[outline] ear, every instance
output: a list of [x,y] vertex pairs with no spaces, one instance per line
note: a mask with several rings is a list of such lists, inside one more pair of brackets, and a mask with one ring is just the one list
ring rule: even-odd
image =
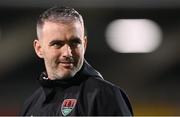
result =
[[42,46],[39,40],[37,39],[35,39],[33,43],[34,48],[36,53],[38,57],[43,58],[43,53]]
[[84,36],[84,46],[86,52],[87,44],[87,36]]

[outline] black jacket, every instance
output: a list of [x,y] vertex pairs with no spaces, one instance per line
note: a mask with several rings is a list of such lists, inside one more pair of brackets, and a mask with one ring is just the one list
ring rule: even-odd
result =
[[93,68],[85,61],[83,66],[81,70],[73,77],[68,79],[58,80],[52,80],[44,79],[44,77],[48,77],[44,74],[42,74],[39,79],[41,86],[29,99],[27,99],[22,110],[21,115],[44,115],[48,116],[53,115],[53,116],[60,115],[58,116],[65,115],[77,116],[79,115],[83,116],[104,115],[128,115],[126,116],[132,115],[132,109],[128,99],[124,92],[118,87],[111,83],[103,79],[99,72],[98,72]]

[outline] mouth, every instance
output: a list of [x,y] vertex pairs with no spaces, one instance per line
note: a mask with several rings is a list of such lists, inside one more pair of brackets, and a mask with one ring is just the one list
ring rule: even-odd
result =
[[60,62],[60,64],[73,64],[73,62]]
[[69,69],[73,67],[74,63],[72,62],[60,62],[59,64],[64,67]]

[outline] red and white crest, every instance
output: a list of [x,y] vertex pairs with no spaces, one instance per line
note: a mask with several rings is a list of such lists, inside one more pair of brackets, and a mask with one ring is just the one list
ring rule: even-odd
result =
[[64,116],[67,116],[70,112],[71,114],[71,112],[74,108],[77,102],[77,100],[75,99],[65,99],[62,104],[61,107],[61,111]]

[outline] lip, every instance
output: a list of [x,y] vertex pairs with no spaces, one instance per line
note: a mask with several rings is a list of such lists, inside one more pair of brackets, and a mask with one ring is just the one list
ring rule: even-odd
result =
[[73,63],[71,62],[60,62],[60,66],[61,65],[66,68],[72,68],[73,67]]
[[73,64],[73,62],[59,62],[62,64]]

